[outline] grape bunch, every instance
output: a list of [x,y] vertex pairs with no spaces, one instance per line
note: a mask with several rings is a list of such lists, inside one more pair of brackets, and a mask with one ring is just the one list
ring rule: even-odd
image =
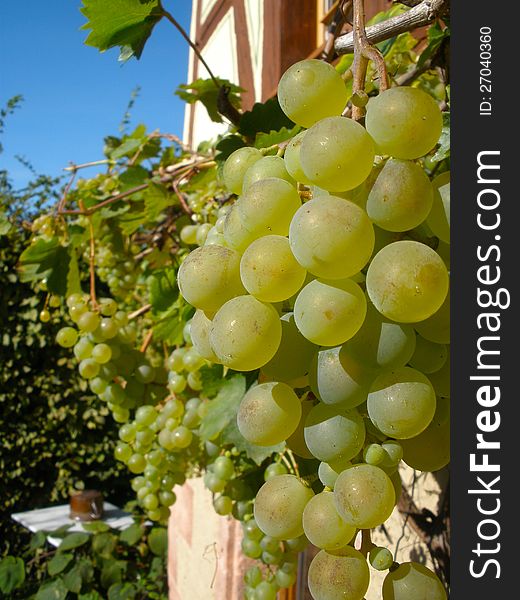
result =
[[[286,540],[304,537],[320,549],[309,568],[309,587],[315,600],[363,600],[369,586],[370,568],[389,571],[382,589],[383,600],[446,599],[441,581],[429,570],[415,563],[397,564],[388,550],[357,540],[389,518],[402,491],[398,469],[401,462],[420,470],[435,471],[449,463],[449,171],[440,172],[431,181],[424,157],[435,148],[442,129],[442,114],[434,98],[417,87],[393,87],[368,100],[364,125],[341,115],[348,100],[344,82],[332,66],[317,60],[304,60],[290,67],[279,81],[278,98],[284,113],[303,129],[275,156],[247,146],[231,154],[222,168],[224,183],[238,199],[222,214],[206,238],[185,257],[178,271],[180,293],[196,310],[190,329],[192,345],[201,357],[236,371],[257,372],[257,383],[250,387],[237,410],[238,430],[249,443],[267,447],[282,443],[302,460],[315,459],[315,476],[300,477],[297,472],[274,474],[256,493],[253,525],[244,525],[243,551],[249,556],[263,556],[262,540],[268,539],[283,554]],[[275,576],[264,580],[255,568],[246,575],[247,593],[253,599],[273,598],[280,583]],[[291,573],[282,565],[279,577],[289,582]]]

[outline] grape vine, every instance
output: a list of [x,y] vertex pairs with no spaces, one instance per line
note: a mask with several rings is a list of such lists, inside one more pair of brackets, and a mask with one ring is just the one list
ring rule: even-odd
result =
[[[53,310],[65,302],[68,316],[55,341],[75,354],[79,373],[121,426],[114,456],[128,467],[139,506],[148,519],[167,524],[175,486],[202,475],[217,514],[243,522],[242,552],[259,563],[245,573],[244,597],[254,600],[274,599],[278,591],[296,584],[298,556],[310,543],[319,550],[308,570],[308,585],[314,600],[364,600],[373,570],[387,571],[380,598],[406,600],[412,597],[446,600],[445,581],[418,562],[398,562],[389,549],[374,545],[369,531],[384,524],[401,500],[400,464],[424,471],[437,471],[449,463],[449,111],[449,86],[436,68],[415,71],[421,59],[412,35],[405,32],[375,48],[366,35],[362,0],[353,0],[354,56],[345,55],[336,66],[312,58],[295,63],[281,76],[277,98],[240,113],[235,89],[211,78],[208,84],[226,88],[235,111],[229,133],[192,151],[174,136],[147,132],[143,126],[120,138],[106,138],[104,159],[69,167],[71,177],[55,209],[33,221],[31,242],[20,258],[20,275],[42,295],[41,322],[49,322]],[[91,20],[89,42],[101,49],[127,44],[120,34],[117,44],[97,28],[93,14],[109,10],[93,0],[86,0],[84,14]],[[139,19],[148,24],[138,45],[132,38],[132,50],[138,57],[157,19],[171,17],[158,2],[142,3]],[[450,35],[446,24],[434,23],[425,52],[433,53]],[[90,178],[80,177],[91,166],[102,164],[107,171]],[[195,83],[186,97],[193,102],[207,83]],[[405,13],[403,6],[392,8],[381,20]],[[214,94],[214,115],[222,104]],[[405,75],[410,86],[395,85]]]

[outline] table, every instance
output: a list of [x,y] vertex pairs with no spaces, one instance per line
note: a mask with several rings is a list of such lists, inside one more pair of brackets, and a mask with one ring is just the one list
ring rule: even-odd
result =
[[[67,532],[85,532],[80,521],[76,521],[69,518],[70,505],[68,504],[46,508],[11,514],[12,519],[16,521],[26,528],[33,532],[54,530],[65,525],[72,525]],[[110,503],[105,501],[103,517],[99,520],[116,529],[124,529],[134,523],[131,514]],[[49,542],[56,547],[61,543],[61,538],[49,536],[47,538]]]

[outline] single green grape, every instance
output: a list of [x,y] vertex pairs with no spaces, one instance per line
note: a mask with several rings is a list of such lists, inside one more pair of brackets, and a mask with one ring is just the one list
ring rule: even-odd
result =
[[423,222],[429,215],[433,202],[433,188],[427,176],[419,165],[411,161],[389,159],[386,163],[377,178],[368,196],[366,207],[367,213],[371,220],[380,227],[388,231],[399,232],[411,230]]
[[298,209],[291,222],[289,232],[290,247],[298,262],[313,275],[329,279],[343,279],[355,275],[368,263],[374,247],[374,232],[372,224],[364,211],[354,203],[336,196],[319,196],[307,202]]
[[287,474],[273,477],[263,484],[257,494],[254,505],[254,517],[259,527],[265,534],[278,539],[287,539],[299,537],[303,534],[302,516],[306,504],[314,495],[313,491],[296,476]]
[[294,180],[307,185],[311,183],[309,179],[306,176],[301,165],[300,153],[302,141],[306,131],[302,131],[292,138],[288,145],[286,146],[284,156],[285,167],[290,175]]
[[320,280],[312,280],[299,293],[294,306],[294,316],[296,325],[304,337],[315,344],[325,346],[336,346],[345,342],[356,334],[363,323],[366,313],[366,301],[365,296],[359,285],[350,279],[336,280]]
[[95,345],[92,349],[91,354],[92,358],[99,364],[104,364],[110,361],[112,357],[112,348],[108,345],[104,343],[100,343]]
[[403,459],[406,464],[412,468],[422,471],[435,472],[448,464],[450,460],[450,404],[448,398],[437,398],[437,405],[434,417],[426,429],[418,435],[412,438],[401,441],[403,452]]
[[330,348],[323,348],[316,353],[310,366],[309,379],[310,386],[314,394],[324,403],[330,405],[339,405],[343,408],[353,408],[366,401],[371,383],[375,377],[375,370],[366,367],[364,363],[359,362],[351,357],[346,350],[347,345]]
[[[209,332],[211,325],[211,321],[202,310],[197,309],[191,321],[190,334],[192,340],[193,346],[202,357],[212,362],[218,362],[218,359],[212,349],[209,340]],[[185,366],[181,358],[180,363],[175,362],[175,366],[172,360],[170,368],[176,370]]]
[[377,310],[386,317],[395,321],[406,323],[421,321],[431,316],[440,308],[448,293],[449,277],[443,261],[434,250],[422,243],[413,241],[399,241],[390,244],[379,251],[372,261],[367,272],[366,285],[369,296]]
[[243,398],[238,409],[237,418],[238,429],[245,439],[251,443],[260,446],[270,446],[278,444],[284,441],[295,431],[301,416],[301,402],[293,390],[287,384],[280,382],[271,382],[257,385],[249,389]]
[[303,513],[303,525],[305,534],[311,543],[319,548],[327,550],[336,550],[344,546],[351,541],[356,532],[356,527],[345,522],[337,512],[334,501],[334,495],[332,492],[324,491],[312,497],[307,504]]
[[230,368],[243,371],[250,371],[262,367],[275,355],[281,340],[281,324],[278,314],[272,305],[261,302],[251,296],[239,296],[226,302],[214,316],[210,330],[209,336],[211,347],[221,363]]
[[379,526],[387,520],[392,512],[395,504],[395,492],[392,482],[387,474],[379,467],[367,464],[357,464],[343,471],[336,480],[334,488],[334,498],[336,507],[341,517],[348,523],[360,529],[369,529]]
[[243,194],[253,183],[270,177],[274,177],[288,181],[291,185],[295,185],[295,182],[287,171],[283,158],[276,156],[267,156],[263,157],[248,168],[244,175],[242,189]]
[[297,261],[291,251],[289,242],[287,238],[279,235],[266,235],[256,240],[249,245],[242,256],[240,264],[240,273],[242,282],[247,291],[259,300],[266,302],[278,302],[288,299],[299,291],[306,279],[306,271]]
[[283,111],[292,121],[304,127],[309,127],[321,119],[342,113],[348,101],[348,93],[345,85],[339,73],[330,65],[326,62],[314,59],[307,59],[294,64],[286,70],[280,79],[278,86],[278,100]]
[[365,429],[363,419],[356,409],[343,409],[338,406],[332,406],[321,403],[312,408],[306,418],[304,431],[305,441],[307,446],[314,457],[321,461],[328,462],[335,460],[350,460],[362,450],[365,439]]
[[434,389],[426,376],[417,370],[407,367],[403,367],[395,370],[385,372],[376,378],[371,387],[367,402],[368,413],[371,421],[377,428],[387,436],[399,439],[406,439],[414,437],[426,429],[432,420],[436,409],[436,398]]
[[300,157],[302,168],[307,178],[315,185],[332,192],[341,192],[354,189],[367,179],[372,169],[375,156],[374,142],[363,126],[351,119],[338,116],[334,116],[323,119],[308,129],[301,144]]
[[98,314],[90,311],[86,311],[78,318],[77,324],[80,330],[86,333],[94,332],[100,324],[101,320]]
[[275,462],[268,465],[264,472],[264,481],[266,481],[274,476],[286,474],[288,473],[287,469],[283,463],[279,462]]
[[64,327],[59,330],[56,336],[56,341],[61,347],[69,348],[75,345],[78,339],[78,331],[71,327]]
[[227,480],[231,479],[235,473],[235,469],[233,461],[229,457],[225,456],[220,456],[213,462],[213,471],[216,475],[222,479]]
[[294,215],[301,205],[301,201],[298,193],[294,186],[280,178],[270,177],[251,184],[237,202],[236,207],[242,225],[254,239],[271,234],[285,236],[289,234],[289,226]]
[[442,128],[442,114],[435,100],[427,93],[417,88],[406,86],[391,88],[370,99],[367,105],[365,124],[368,132],[375,142],[379,153],[388,154],[400,159],[414,159],[426,155],[436,144],[440,136]]
[[415,600],[446,600],[447,596],[443,586],[441,582],[433,572],[425,566],[415,562],[406,562],[400,564],[397,569],[390,571],[383,582],[382,593],[383,600],[408,600],[412,598]]
[[388,570],[393,564],[393,556],[391,552],[387,548],[374,546],[370,551],[369,556],[369,562],[373,568],[379,571]]
[[241,281],[239,269],[240,261],[240,255],[232,249],[214,245],[198,247],[188,255],[181,265],[178,274],[178,280],[179,288],[185,300],[197,308],[210,312],[215,312],[228,300],[245,292]]
[[348,545],[341,549],[331,552],[322,549],[313,559],[309,567],[308,576],[309,589],[314,600],[363,600],[369,586],[370,576],[368,565],[364,556],[357,550]]
[[247,169],[264,156],[258,149],[250,147],[244,147],[235,151],[229,156],[224,164],[223,171],[223,176],[224,182],[228,190],[238,195],[242,193],[242,185],[244,176]]

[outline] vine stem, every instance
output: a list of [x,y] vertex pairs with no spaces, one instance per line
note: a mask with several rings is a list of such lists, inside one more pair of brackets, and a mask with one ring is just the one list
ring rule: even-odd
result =
[[[94,309],[98,308],[95,285],[95,240],[94,229],[91,217],[88,217],[89,229],[90,242],[89,247],[89,262],[90,284],[90,296],[92,304]],[[81,209],[84,211],[84,206],[82,201],[80,200],[79,204]]]
[[374,545],[371,539],[371,529],[362,529],[362,538],[360,551],[363,555],[366,558],[371,549]]
[[[353,74],[353,94],[360,92],[364,92],[367,68],[369,60],[373,61],[376,67],[380,81],[380,92],[389,88],[389,81],[385,63],[382,55],[379,50],[370,44],[367,38],[365,27],[365,21],[364,0],[353,0],[353,25],[354,47],[354,60],[352,68]],[[364,116],[364,108],[353,105],[352,110],[352,119],[359,120]]]
[[153,336],[153,329],[150,329],[144,339],[142,344],[140,348],[140,353],[145,353],[147,349],[151,343]]
[[147,304],[128,314],[128,320],[132,320],[146,313],[152,308],[152,304]]
[[286,452],[288,456],[295,473],[298,477],[300,477],[299,468],[293,452],[288,448],[287,447]]
[[187,33],[177,20],[173,16],[173,15],[166,10],[161,6],[161,11],[163,16],[179,31],[182,36],[192,49],[199,61],[203,64],[216,87],[219,89],[222,87],[218,80],[205,60],[194,42],[192,41]]
[[102,160],[93,161],[85,163],[80,164],[76,164],[72,163],[67,167],[63,168],[64,171],[70,171],[74,173],[80,169],[107,164],[113,164],[116,162],[109,159],[100,159]]

